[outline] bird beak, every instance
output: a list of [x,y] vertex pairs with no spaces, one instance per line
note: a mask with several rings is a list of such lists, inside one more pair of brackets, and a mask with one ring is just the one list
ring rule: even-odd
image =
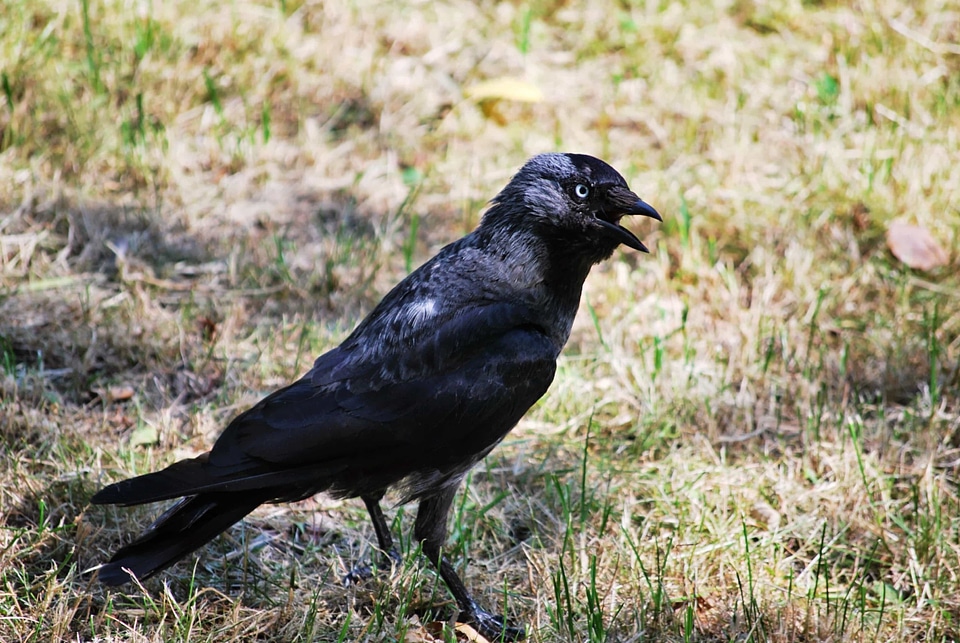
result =
[[632,192],[626,189],[608,192],[608,201],[618,215],[614,221],[609,221],[598,217],[598,221],[611,236],[622,244],[634,249],[645,253],[649,252],[648,248],[630,231],[619,225],[620,217],[626,215],[639,215],[649,217],[662,222],[662,217],[654,208],[640,199]]
[[623,214],[646,216],[661,222],[663,221],[661,215],[650,205],[640,199],[637,199],[634,205]]

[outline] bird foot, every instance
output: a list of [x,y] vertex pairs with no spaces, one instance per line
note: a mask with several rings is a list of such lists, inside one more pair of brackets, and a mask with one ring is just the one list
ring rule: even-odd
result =
[[469,624],[488,640],[494,643],[522,641],[526,638],[526,630],[522,627],[518,627],[508,624],[502,616],[492,614],[478,607],[474,607],[471,611],[462,611],[458,617],[458,621]]
[[[376,569],[368,565],[362,565],[353,568],[343,577],[342,582],[344,586],[361,583],[374,577],[376,571],[380,571],[381,567]],[[383,554],[382,569],[386,569],[392,573],[392,570],[401,566],[403,561],[401,554],[394,548],[392,547]]]
[[357,566],[352,569],[346,574],[343,576],[342,583],[345,586],[359,584],[374,577],[373,569],[369,566]]

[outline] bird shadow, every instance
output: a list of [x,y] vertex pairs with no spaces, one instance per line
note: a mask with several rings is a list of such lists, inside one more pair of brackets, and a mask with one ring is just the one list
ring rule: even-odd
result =
[[[176,212],[155,208],[75,203],[61,197],[16,209],[4,222],[4,232],[22,241],[18,246],[6,245],[5,268],[39,266],[37,278],[20,279],[13,268],[0,275],[0,367],[43,394],[69,404],[87,404],[99,398],[115,402],[118,386],[153,392],[138,401],[145,408],[163,408],[173,399],[184,403],[203,398],[218,390],[227,364],[216,351],[226,319],[250,332],[266,319],[333,318],[355,315],[371,305],[370,282],[380,265],[371,258],[378,248],[380,231],[371,217],[360,214],[349,193],[328,195],[302,191],[275,205],[264,196],[251,212],[248,226],[187,225]],[[284,216],[268,217],[269,206],[281,210]]]

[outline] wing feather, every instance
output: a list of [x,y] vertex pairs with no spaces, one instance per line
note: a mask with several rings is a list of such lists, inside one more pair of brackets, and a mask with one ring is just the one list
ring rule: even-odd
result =
[[499,303],[464,310],[433,326],[436,330],[389,354],[364,353],[362,342],[350,350],[339,347],[318,358],[313,369],[297,382],[274,393],[232,421],[207,455],[171,465],[168,469],[111,485],[94,499],[103,502],[139,503],[192,494],[277,488],[277,498],[290,499],[326,490],[342,495],[357,495],[393,485],[418,472],[453,470],[496,445],[552,382],[559,348],[540,330],[527,307]]

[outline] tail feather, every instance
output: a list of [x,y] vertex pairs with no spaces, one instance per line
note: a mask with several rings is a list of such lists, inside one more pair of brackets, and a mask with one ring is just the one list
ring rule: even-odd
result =
[[209,483],[209,476],[202,466],[207,460],[206,454],[197,458],[177,462],[160,471],[145,474],[108,485],[96,493],[91,499],[92,504],[115,504],[127,506],[147,503],[194,495],[199,492],[195,489]]
[[330,486],[329,481],[346,468],[344,463],[336,462],[274,470],[265,469],[231,470],[207,466],[207,455],[177,462],[162,470],[119,481],[103,488],[90,499],[92,504],[113,504],[127,506],[144,504],[188,496],[208,496],[252,493],[256,495],[266,489],[275,489],[267,499],[276,500],[282,498],[298,499],[326,489]]
[[117,586],[131,581],[131,572],[138,580],[144,580],[170,566],[188,554],[210,541],[223,531],[240,520],[268,499],[258,494],[202,494],[183,499],[163,514],[136,540],[120,549],[98,572],[99,581],[110,586]]

